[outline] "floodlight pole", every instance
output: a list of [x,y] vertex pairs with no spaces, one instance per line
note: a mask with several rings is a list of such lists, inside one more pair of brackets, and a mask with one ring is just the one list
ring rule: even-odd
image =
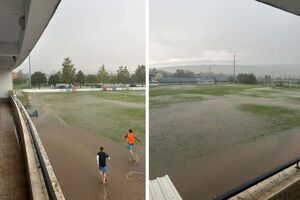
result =
[[29,56],[29,87],[31,90],[31,64],[30,53]]

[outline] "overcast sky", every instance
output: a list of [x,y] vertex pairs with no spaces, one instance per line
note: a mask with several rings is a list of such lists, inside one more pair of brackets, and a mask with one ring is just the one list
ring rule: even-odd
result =
[[177,65],[202,64],[225,64],[232,63],[233,54],[237,54],[237,63],[242,64],[300,64],[300,17],[266,5],[253,0],[154,0],[150,0],[150,67]]
[[[42,71],[48,74],[61,69],[61,65],[65,57],[71,57],[73,63],[78,70],[82,70],[86,73],[95,73],[102,64],[106,66],[108,71],[115,71],[120,65],[127,66],[132,73],[138,65],[145,64],[145,0],[62,0],[56,12],[46,30],[31,53],[32,71]],[[25,60],[19,68],[27,72],[28,70],[28,60]]]

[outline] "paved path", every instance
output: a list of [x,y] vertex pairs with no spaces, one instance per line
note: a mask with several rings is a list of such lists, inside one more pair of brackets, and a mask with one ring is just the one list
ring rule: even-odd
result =
[[24,200],[29,199],[28,190],[28,186],[26,174],[26,169],[24,159],[20,151],[17,140],[14,133],[14,122],[11,113],[10,104],[0,104],[0,200],[11,200],[20,199]]

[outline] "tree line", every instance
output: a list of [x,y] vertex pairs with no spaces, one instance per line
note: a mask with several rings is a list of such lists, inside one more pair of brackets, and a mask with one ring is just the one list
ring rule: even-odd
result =
[[[256,84],[257,82],[256,76],[252,73],[240,73],[236,76],[236,80],[235,81],[233,77],[229,77],[228,80],[232,82],[237,82],[245,84]],[[171,74],[171,76],[179,78],[185,78],[196,77],[195,73],[191,71],[188,70],[178,69],[174,72],[176,73]],[[212,74],[209,74],[213,76],[214,76],[213,72]]]
[[[52,85],[56,86],[58,84],[69,84],[69,86],[74,85],[78,86],[98,84],[138,84],[145,85],[145,65],[139,65],[135,70],[134,74],[130,74],[126,66],[120,66],[116,72],[117,73],[109,73],[106,69],[104,65],[101,66],[96,74],[85,74],[82,70],[76,71],[77,70],[69,57],[66,57],[63,62],[61,70],[49,76],[48,80],[46,74],[40,71],[34,73],[31,77],[31,81],[32,85],[35,85],[39,87],[44,84]],[[15,84],[19,84],[25,81],[24,75],[20,71],[17,73],[17,77],[14,81]]]
[[[240,73],[234,78],[233,76],[229,76],[225,74],[220,73],[218,74],[211,72],[202,73],[196,74],[193,72],[188,70],[180,69],[176,69],[176,71],[172,73],[173,72],[168,72],[163,70],[157,69],[153,68],[155,69],[150,69],[150,72],[156,72],[161,75],[159,78],[166,77],[185,78],[192,78],[204,76],[217,77],[225,77],[228,82],[233,82],[245,84],[255,84],[258,82],[256,76],[252,73]],[[265,76],[270,79],[271,79],[269,76]]]
[[236,78],[239,83],[250,84],[256,84],[257,82],[256,76],[252,73],[241,73],[237,75]]

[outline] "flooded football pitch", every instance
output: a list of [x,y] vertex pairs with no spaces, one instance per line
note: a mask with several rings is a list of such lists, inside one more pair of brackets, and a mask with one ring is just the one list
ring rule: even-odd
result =
[[[129,199],[140,200],[145,199],[145,151],[144,147],[145,133],[145,98],[144,91],[136,92],[127,91],[125,92],[82,92],[74,93],[30,94],[29,98],[32,109],[37,109],[39,113],[39,117],[34,119],[34,123],[37,129],[66,199],[94,199],[100,200]],[[100,146],[104,146],[106,152],[110,155],[111,159],[108,163],[108,183],[104,187],[100,182],[98,168],[96,161],[96,156]],[[125,133],[131,127],[142,142],[136,144],[135,149],[140,158],[138,162],[128,162],[129,154],[124,137]]]
[[209,199],[267,171],[299,155],[298,142],[300,138],[300,103],[300,89],[272,88],[267,86],[231,85],[174,85],[172,86],[161,86],[150,88],[150,179],[168,174],[181,195],[185,199]]

